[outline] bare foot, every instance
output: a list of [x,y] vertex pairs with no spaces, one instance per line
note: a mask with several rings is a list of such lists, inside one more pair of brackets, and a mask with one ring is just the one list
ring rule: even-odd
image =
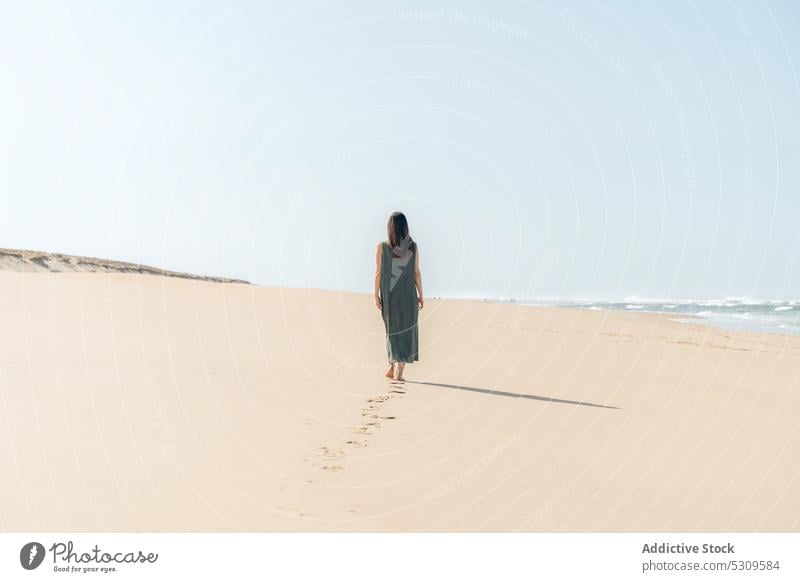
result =
[[390,364],[390,365],[385,375],[388,378],[392,379],[394,376],[394,364]]
[[397,381],[405,381],[404,376],[403,378],[403,373],[405,365],[402,363],[398,363],[397,366],[397,372],[395,375],[394,379]]

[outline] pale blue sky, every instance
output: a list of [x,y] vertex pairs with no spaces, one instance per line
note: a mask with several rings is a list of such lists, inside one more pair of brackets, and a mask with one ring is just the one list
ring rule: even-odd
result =
[[385,236],[386,216],[395,209],[404,210],[419,243],[427,296],[597,297],[799,296],[800,290],[800,92],[799,7],[795,1],[757,2],[379,2],[368,0],[336,2],[22,2],[5,4],[0,29],[2,192],[0,246],[109,257],[200,273],[241,277],[260,284],[370,291],[375,243]]

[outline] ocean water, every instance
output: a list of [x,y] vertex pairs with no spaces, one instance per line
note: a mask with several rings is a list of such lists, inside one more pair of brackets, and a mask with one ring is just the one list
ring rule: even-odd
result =
[[[674,320],[695,323],[703,323],[720,328],[738,331],[800,335],[800,301],[766,300],[759,300],[748,298],[732,298],[713,300],[708,299],[692,300],[654,300],[638,298],[631,298],[624,301],[597,301],[589,300],[551,301],[514,301],[521,304],[542,305],[599,310],[654,312],[674,314]],[[682,319],[681,315],[690,315],[695,317]]]

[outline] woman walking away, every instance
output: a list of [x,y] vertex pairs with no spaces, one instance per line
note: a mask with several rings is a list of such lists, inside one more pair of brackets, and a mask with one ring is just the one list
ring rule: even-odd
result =
[[381,311],[386,333],[386,345],[389,367],[385,376],[400,381],[404,381],[403,372],[406,363],[418,361],[418,312],[424,305],[418,247],[409,234],[408,224],[405,215],[400,212],[393,212],[389,218],[387,229],[387,240],[378,244],[376,250],[376,268],[374,282],[374,295],[377,308]]

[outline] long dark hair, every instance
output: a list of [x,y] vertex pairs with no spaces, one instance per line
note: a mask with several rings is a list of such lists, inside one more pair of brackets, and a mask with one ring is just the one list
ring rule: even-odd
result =
[[[387,235],[389,246],[392,248],[400,247],[401,241],[405,238],[409,236],[409,229],[406,217],[402,212],[396,211],[390,215],[387,226]],[[409,250],[414,251],[416,248],[415,243],[412,239],[409,246]]]

